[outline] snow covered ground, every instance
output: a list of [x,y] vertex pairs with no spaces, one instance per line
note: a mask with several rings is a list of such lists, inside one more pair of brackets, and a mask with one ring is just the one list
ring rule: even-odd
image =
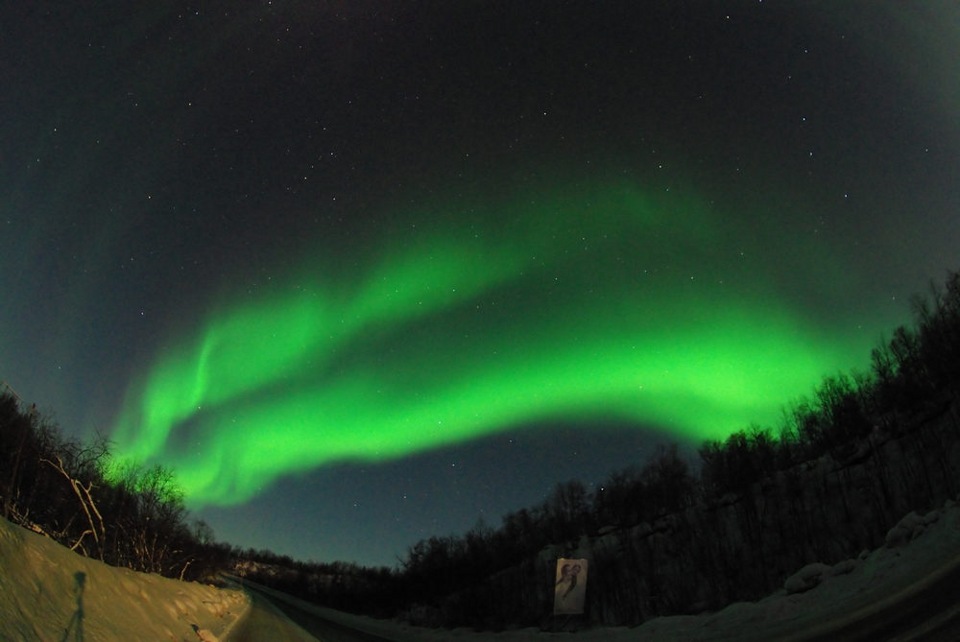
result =
[[51,540],[10,523],[0,517],[0,640],[85,641],[91,642],[117,640],[193,641],[225,638],[231,627],[248,607],[249,599],[240,591],[223,590],[195,583],[187,583],[113,567],[78,555]]
[[[468,630],[434,631],[347,614],[302,603],[307,608],[337,622],[403,642],[437,642],[441,640],[492,640],[506,642],[552,639],[625,642],[630,641],[784,639],[821,629],[824,623],[853,618],[869,611],[887,609],[905,592],[916,590],[931,578],[960,563],[960,510],[950,501],[944,508],[924,516],[909,516],[890,534],[890,545],[835,566],[809,566],[792,578],[790,586],[814,585],[810,590],[789,594],[784,589],[758,602],[734,604],[712,615],[662,617],[633,628],[594,628],[571,633],[543,633],[534,629],[478,634]],[[249,608],[250,601],[241,591],[180,582],[111,567],[79,556],[45,538],[0,520],[0,640],[230,640],[230,631]]]

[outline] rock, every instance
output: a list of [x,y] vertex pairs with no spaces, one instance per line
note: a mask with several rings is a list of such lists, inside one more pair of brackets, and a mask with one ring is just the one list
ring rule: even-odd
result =
[[804,592],[817,586],[824,578],[829,576],[832,570],[830,566],[819,562],[806,565],[787,579],[784,584],[784,588],[788,594],[792,594]]

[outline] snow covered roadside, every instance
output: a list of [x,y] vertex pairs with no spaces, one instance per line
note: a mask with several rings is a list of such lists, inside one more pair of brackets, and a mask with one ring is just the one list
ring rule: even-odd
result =
[[[638,627],[596,628],[570,633],[545,633],[532,629],[479,634],[466,629],[436,631],[344,613],[293,600],[300,607],[335,622],[401,642],[436,642],[447,640],[515,642],[558,639],[588,642],[747,640],[799,640],[815,630],[825,634],[824,626],[889,608],[902,593],[916,590],[939,572],[960,563],[960,509],[950,501],[943,509],[921,516],[910,514],[888,536],[889,545],[835,566],[813,565],[800,570],[788,583],[795,589],[810,585],[808,590],[788,594],[785,588],[757,602],[733,604],[714,614],[656,618]],[[240,590],[227,590],[114,568],[74,554],[58,544],[0,519],[0,640],[171,640],[176,641],[229,640],[232,627],[249,611],[250,599]]]
[[300,605],[332,621],[401,642],[439,642],[443,640],[518,642],[559,639],[583,642],[654,642],[726,640],[802,640],[812,634],[828,634],[833,627],[887,609],[904,595],[920,589],[936,575],[960,563],[960,509],[950,501],[944,507],[921,517],[911,513],[888,536],[889,545],[833,566],[815,565],[798,571],[789,583],[794,591],[806,581],[813,588],[789,594],[784,588],[757,602],[733,604],[718,612],[694,616],[672,616],[653,619],[638,627],[596,628],[579,631],[573,637],[569,632],[547,633],[532,629],[479,634],[467,629],[437,631],[347,614],[302,603]]
[[242,592],[183,582],[113,567],[81,556],[48,539],[0,519],[0,640],[77,640],[106,641],[110,640],[207,641],[226,637],[230,629],[249,608],[249,599]]
[[[631,639],[657,640],[681,639],[692,640],[736,639],[743,640],[803,640],[812,635],[826,635],[847,622],[860,620],[893,607],[907,595],[920,590],[941,573],[960,564],[960,509],[951,500],[941,509],[921,517],[912,512],[888,533],[886,546],[825,568],[825,572],[812,582],[812,589],[791,593],[784,588],[757,602],[732,604],[716,614],[684,618],[659,618],[637,628],[645,634]],[[801,569],[784,583],[796,591],[801,578],[812,564]]]

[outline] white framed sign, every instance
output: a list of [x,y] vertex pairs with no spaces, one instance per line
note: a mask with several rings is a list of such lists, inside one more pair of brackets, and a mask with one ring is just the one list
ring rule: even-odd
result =
[[582,614],[584,610],[585,594],[588,572],[588,559],[575,559],[559,558],[556,565],[554,609],[554,615],[567,614]]

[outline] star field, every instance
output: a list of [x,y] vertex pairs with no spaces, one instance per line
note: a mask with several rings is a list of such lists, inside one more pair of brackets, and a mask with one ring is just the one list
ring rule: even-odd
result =
[[119,456],[173,466],[193,508],[226,541],[308,558],[389,565],[420,537],[457,532],[541,500],[555,484],[576,477],[591,485],[673,439],[687,449],[755,422],[776,427],[782,406],[811,391],[821,377],[868,366],[870,348],[910,316],[909,298],[957,267],[959,12],[948,1],[907,8],[895,2],[811,3],[791,7],[771,2],[632,4],[457,2],[360,2],[100,3],[92,10],[42,2],[8,10],[0,31],[0,85],[11,89],[0,108],[0,377],[79,438],[108,432]]

